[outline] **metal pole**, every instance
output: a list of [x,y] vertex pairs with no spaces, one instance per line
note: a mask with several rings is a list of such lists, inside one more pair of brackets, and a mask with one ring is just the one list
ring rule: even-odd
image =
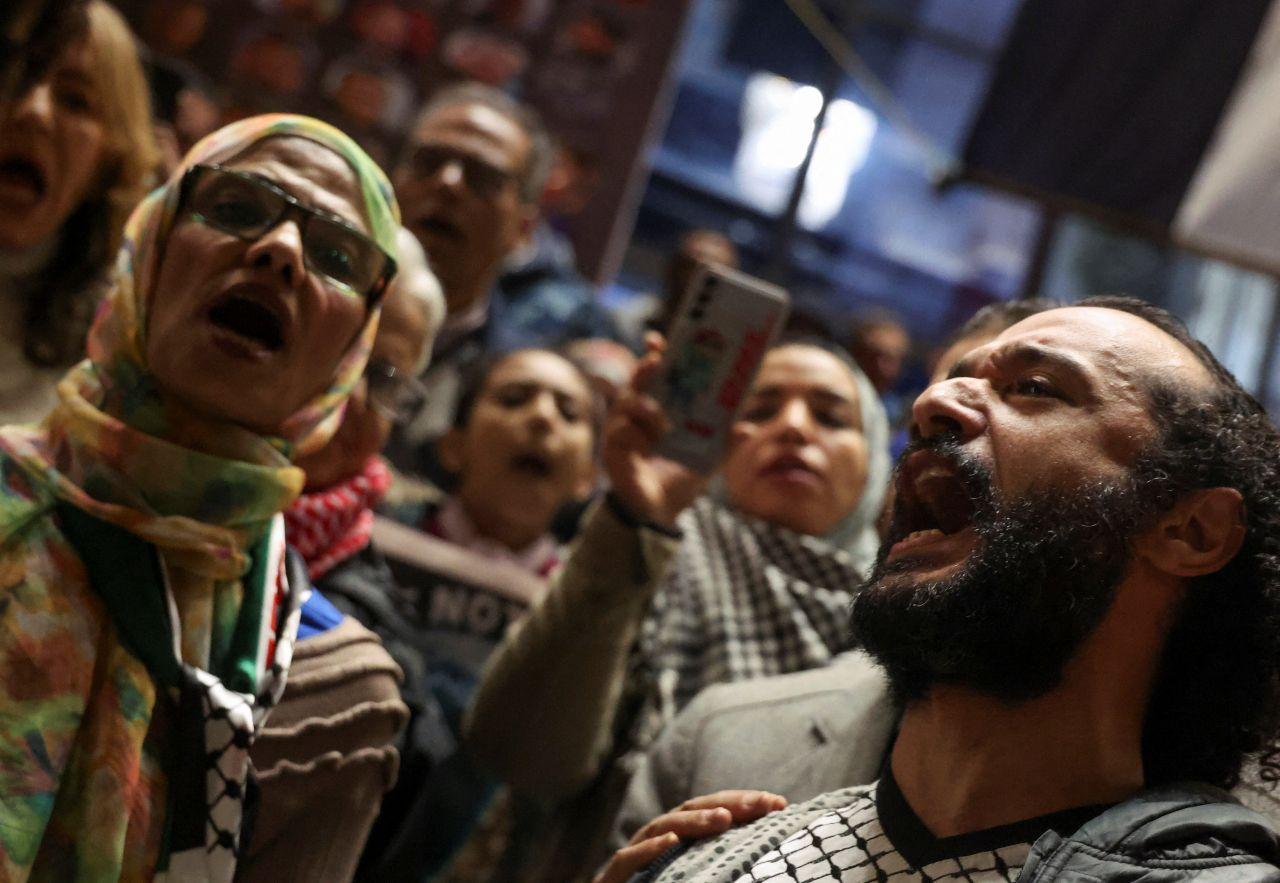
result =
[[794,177],[786,206],[775,227],[774,249],[764,274],[771,279],[785,285],[789,275],[791,246],[795,238],[799,207],[804,193],[808,175],[829,107],[839,87],[843,74],[843,68],[828,55],[820,88],[822,101],[814,121],[814,128],[803,158]]

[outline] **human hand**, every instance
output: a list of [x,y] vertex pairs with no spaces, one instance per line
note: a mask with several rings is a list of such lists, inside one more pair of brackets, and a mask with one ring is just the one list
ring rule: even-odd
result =
[[692,841],[719,835],[733,826],[745,824],[787,806],[787,798],[769,792],[750,790],[725,790],[687,800],[676,808],[654,819],[639,829],[626,846],[616,852],[594,879],[592,883],[625,883],[637,872],[682,840]]
[[648,392],[659,370],[666,343],[660,334],[652,332],[646,336],[646,353],[637,364],[630,383],[621,393],[611,409],[605,425],[602,458],[614,495],[638,518],[668,527],[674,527],[677,516],[704,492],[708,479],[680,464],[654,454],[653,449],[671,425],[658,402]]

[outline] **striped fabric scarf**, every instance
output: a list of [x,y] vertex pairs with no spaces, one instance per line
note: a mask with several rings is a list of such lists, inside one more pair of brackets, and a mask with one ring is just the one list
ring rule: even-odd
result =
[[369,543],[374,519],[373,510],[384,498],[390,486],[391,474],[381,458],[376,456],[369,460],[358,474],[325,489],[301,495],[284,513],[288,544],[304,557],[311,580],[317,580],[336,566],[365,548]]

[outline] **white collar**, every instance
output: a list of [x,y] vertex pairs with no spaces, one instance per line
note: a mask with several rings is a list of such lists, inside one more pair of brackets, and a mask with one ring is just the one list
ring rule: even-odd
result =
[[514,551],[493,539],[480,535],[475,525],[456,496],[450,496],[437,513],[436,522],[443,539],[488,558],[507,561],[537,576],[544,576],[558,557],[559,546],[552,535],[544,534],[523,549]]

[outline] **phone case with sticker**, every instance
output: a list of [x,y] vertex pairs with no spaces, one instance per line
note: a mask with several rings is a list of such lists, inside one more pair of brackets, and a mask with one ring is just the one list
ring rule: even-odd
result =
[[705,474],[716,470],[722,459],[730,426],[763,358],[784,325],[789,309],[789,297],[781,287],[727,268],[711,267],[698,276],[685,294],[669,328],[666,354],[655,385],[655,396],[662,404],[673,428],[657,445],[657,453]]

